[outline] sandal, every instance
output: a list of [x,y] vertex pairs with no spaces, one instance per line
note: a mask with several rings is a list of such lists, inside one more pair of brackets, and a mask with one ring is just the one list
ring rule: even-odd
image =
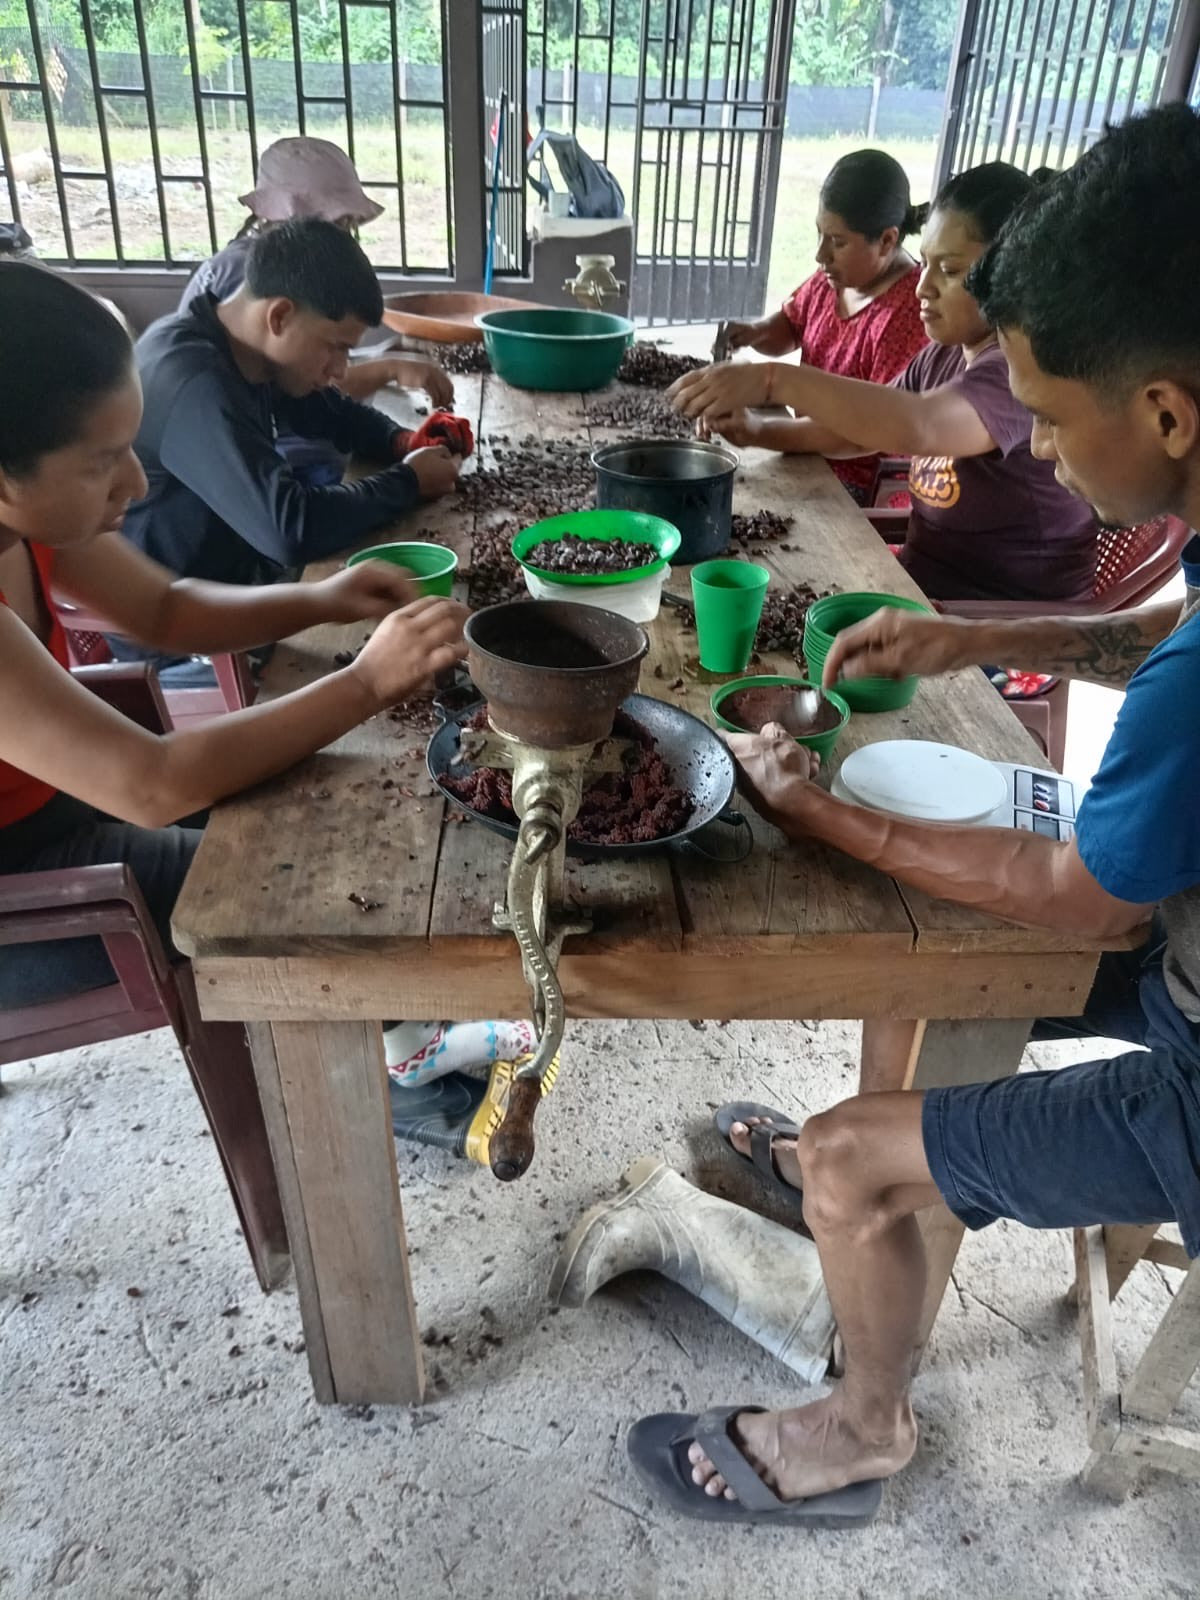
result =
[[[882,1480],[870,1479],[806,1499],[782,1501],[758,1474],[727,1430],[730,1418],[765,1407],[714,1407],[701,1414],[665,1413],[643,1418],[631,1427],[626,1444],[632,1464],[643,1484],[680,1515],[716,1522],[784,1525],[828,1529],[862,1528],[876,1518],[882,1499]],[[738,1498],[732,1502],[723,1496],[711,1496],[693,1481],[688,1451],[696,1441]]]
[[[714,1115],[715,1126],[733,1154],[748,1165],[752,1165],[762,1178],[785,1193],[790,1203],[799,1208],[803,1206],[803,1192],[801,1188],[785,1179],[776,1168],[773,1155],[773,1146],[776,1138],[795,1139],[800,1133],[799,1125],[774,1108],[753,1102],[729,1102],[719,1108]],[[747,1157],[732,1144],[731,1126],[738,1121],[750,1125],[751,1153]],[[767,1119],[772,1126],[752,1125],[751,1118]]]

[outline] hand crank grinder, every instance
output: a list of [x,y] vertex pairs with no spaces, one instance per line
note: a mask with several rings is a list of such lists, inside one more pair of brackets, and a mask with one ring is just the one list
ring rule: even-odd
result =
[[511,770],[513,807],[520,825],[508,876],[506,904],[494,907],[493,923],[515,934],[539,1040],[533,1057],[517,1070],[504,1120],[491,1141],[491,1168],[499,1179],[509,1182],[526,1172],[534,1153],[533,1118],[542,1094],[542,1080],[561,1043],[566,1011],[556,968],[565,935],[588,932],[591,919],[564,901],[563,880],[567,830],[578,812],[587,777],[618,770],[637,753],[631,742],[611,738],[618,705],[635,689],[648,642],[641,627],[611,612],[563,601],[514,601],[475,612],[465,627],[470,676],[488,704],[488,728],[462,737],[462,756],[475,764]]

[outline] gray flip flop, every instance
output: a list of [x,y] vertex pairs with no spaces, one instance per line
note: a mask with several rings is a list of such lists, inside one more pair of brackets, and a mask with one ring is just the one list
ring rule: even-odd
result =
[[[882,1480],[872,1479],[803,1500],[781,1501],[756,1473],[728,1432],[729,1419],[744,1412],[763,1411],[762,1407],[714,1407],[701,1414],[667,1413],[645,1417],[631,1427],[626,1445],[633,1465],[646,1488],[680,1514],[705,1521],[845,1529],[864,1527],[876,1517],[882,1500]],[[734,1501],[708,1495],[692,1481],[688,1450],[697,1441],[738,1498]]]
[[[754,1167],[761,1177],[782,1191],[798,1209],[803,1205],[803,1189],[786,1181],[775,1168],[771,1146],[776,1137],[796,1138],[800,1131],[799,1125],[775,1108],[752,1102],[730,1102],[718,1108],[714,1115],[714,1123],[732,1153],[740,1160]],[[747,1123],[754,1117],[770,1120],[772,1127],[751,1126],[751,1155],[746,1156],[733,1145],[730,1130],[735,1122]]]

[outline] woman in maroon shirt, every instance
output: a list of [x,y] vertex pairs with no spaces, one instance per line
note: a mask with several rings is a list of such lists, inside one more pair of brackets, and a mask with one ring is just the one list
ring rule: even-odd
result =
[[853,457],[868,449],[911,457],[912,516],[900,558],[916,582],[933,598],[1078,601],[1089,596],[1093,587],[1097,528],[1093,511],[1056,481],[1053,461],[1035,459],[1030,450],[1033,417],[1011,394],[1004,355],[966,284],[967,276],[1036,181],[1003,162],[982,165],[948,181],[935,200],[921,240],[923,265],[917,290],[923,322],[932,341],[890,386],[858,381],[784,363],[723,363],[686,376],[668,391],[678,408],[725,435],[743,429],[745,409],[784,402],[798,414],[793,420],[759,425],[754,441],[790,451]]
[[[850,153],[835,164],[822,186],[816,219],[818,271],[797,288],[778,312],[757,322],[730,324],[730,349],[748,348],[773,358],[800,350],[806,365],[850,378],[886,384],[899,375],[927,341],[916,298],[918,267],[902,241],[920,227],[924,208],[912,207],[908,179],[901,165],[882,151],[867,149]],[[855,499],[865,505],[876,476],[877,455],[831,460],[832,469]],[[722,430],[731,444],[759,443],[751,421],[743,420]]]

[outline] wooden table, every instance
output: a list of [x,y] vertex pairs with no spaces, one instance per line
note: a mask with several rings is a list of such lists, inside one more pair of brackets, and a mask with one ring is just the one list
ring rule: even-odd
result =
[[[491,907],[503,894],[510,850],[502,838],[448,815],[423,771],[424,738],[380,716],[285,776],[216,809],[173,919],[179,947],[193,957],[204,1016],[247,1023],[286,1211],[314,1389],[322,1402],[417,1402],[424,1392],[421,1347],[410,1283],[378,1018],[528,1014],[516,943],[491,928]],[[999,1077],[1016,1070],[1032,1017],[1081,1011],[1098,956],[1084,941],[1017,928],[925,896],[820,845],[793,845],[755,818],[756,849],[743,864],[722,868],[680,855],[570,866],[572,889],[594,913],[595,933],[568,941],[559,971],[571,1016],[749,1019],[924,1017],[908,1075],[914,1088]],[[917,592],[823,463],[748,452],[734,500],[742,511],[768,507],[796,516],[789,552],[774,548],[762,558],[782,582],[804,580],[819,588]],[[962,745],[990,758],[1037,759],[1030,739],[975,669],[922,686],[909,709],[853,719],[838,754],[883,737],[929,737]],[[576,437],[587,428],[582,397],[528,395],[480,378],[458,380],[459,409],[478,415],[481,435]],[[653,627],[641,688],[705,717],[710,687],[685,669],[696,643],[666,608]],[[263,693],[283,693],[329,670],[334,652],[362,641],[362,627],[317,628],[279,647]],[[923,1218],[929,1254],[928,1333],[963,1231],[943,1207]],[[471,521],[453,499],[413,515],[404,536],[426,527],[469,557]],[[552,1103],[539,1120],[539,1138],[554,1140]],[[350,896],[381,902],[364,914]]]

